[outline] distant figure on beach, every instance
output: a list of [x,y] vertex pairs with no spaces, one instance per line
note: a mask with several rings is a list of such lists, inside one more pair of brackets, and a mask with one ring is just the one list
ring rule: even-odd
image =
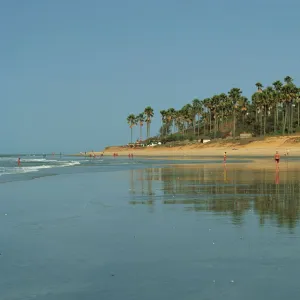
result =
[[19,157],[17,162],[18,164],[19,167],[21,164],[20,158]]
[[224,165],[226,165],[227,153],[228,152],[224,152],[224,160],[223,161]]
[[279,167],[280,156],[278,152],[277,150],[274,156],[274,158],[276,165],[276,169],[280,168]]

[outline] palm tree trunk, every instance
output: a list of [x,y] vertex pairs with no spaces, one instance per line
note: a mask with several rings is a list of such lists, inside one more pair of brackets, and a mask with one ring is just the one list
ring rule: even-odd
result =
[[299,128],[300,124],[299,126],[300,118],[299,119],[300,116],[299,103],[298,101],[297,110],[298,108],[298,112],[297,116],[298,122],[297,123]]
[[209,123],[210,123],[209,127],[210,125],[209,130],[211,134],[212,128],[211,124],[212,126],[211,121],[211,111],[209,111]]
[[130,130],[131,128],[131,142],[132,144],[133,134],[133,128],[131,126]]
[[267,112],[266,105],[264,108],[264,137],[266,133],[266,126]]
[[282,135],[286,134],[285,133],[285,131],[287,119],[287,106],[288,105],[284,104],[285,108],[285,111],[283,111],[283,120]]
[[279,122],[279,117],[278,104],[276,104],[276,122],[278,128]]
[[263,132],[263,121],[262,108],[260,110],[260,136],[262,136]]
[[294,112],[293,102],[291,102],[290,107],[291,120],[290,123],[290,132],[292,135],[294,126],[293,123],[293,116],[294,118],[293,110]]
[[275,104],[274,115],[274,135],[276,132],[277,123],[276,116],[277,108],[277,104]]
[[147,120],[147,138],[149,138],[149,122]]
[[200,117],[198,114],[198,130],[197,128],[198,132],[198,138],[200,134]]
[[216,113],[214,116],[214,138],[216,138],[217,126],[217,122]]
[[235,139],[236,124],[236,116],[235,107],[233,110],[233,138]]
[[286,116],[287,120],[286,121],[287,134],[289,135],[290,129],[290,106],[288,102],[286,106],[287,107]]
[[140,142],[142,139],[142,125],[140,123]]
[[223,127],[224,121],[224,111],[222,108],[222,116],[221,127]]

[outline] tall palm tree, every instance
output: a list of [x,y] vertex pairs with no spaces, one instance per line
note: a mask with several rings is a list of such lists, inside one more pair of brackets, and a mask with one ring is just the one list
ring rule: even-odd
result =
[[160,111],[161,117],[161,125],[162,123],[161,128],[162,128],[161,131],[162,129],[161,133],[163,136],[166,135],[166,131],[165,133],[163,130],[165,126],[166,120],[167,111],[166,110],[162,110]]
[[[278,81],[273,82],[274,91],[275,111],[274,128],[274,133],[276,129],[277,130],[278,125],[279,121],[278,110],[278,106],[281,105],[282,101],[282,97],[281,90],[283,85],[281,81],[277,80]],[[282,116],[282,120],[283,118],[285,116]]]
[[226,113],[226,108],[228,105],[228,98],[226,94],[225,93],[221,93],[219,96],[219,104],[221,121],[221,125],[222,127],[224,123],[225,111]]
[[193,123],[194,115],[193,109],[192,105],[188,103],[189,104],[184,105],[181,110],[181,114],[184,125],[183,128],[183,135],[185,132],[185,128],[187,133],[187,131],[192,123]]
[[262,131],[263,127],[262,122],[262,114],[263,108],[262,110],[263,103],[262,105],[263,101],[262,93],[256,91],[252,96],[252,104],[254,105],[255,109],[255,118],[256,122],[258,122],[258,118],[259,116],[259,121],[260,135],[262,135]]
[[131,132],[131,144],[133,141],[133,128],[135,124],[136,126],[136,116],[133,114],[129,114],[131,115],[128,115],[127,119],[127,123],[129,124]]
[[203,100],[203,104],[206,109],[207,117],[208,115],[209,129],[210,134],[211,132],[211,126],[212,128],[211,123],[211,100],[210,98],[206,98]]
[[139,114],[136,116],[136,120],[138,124],[139,122],[140,130],[140,140],[141,142],[143,138],[142,137],[142,131],[143,125],[145,121],[145,116],[143,112]]
[[228,92],[228,96],[231,101],[232,106],[233,110],[233,138],[235,138],[236,132],[236,114],[238,107],[239,101],[241,97],[242,92],[241,89],[237,88],[233,88]]
[[284,134],[287,126],[287,131],[288,133],[292,133],[293,129],[293,104],[297,98],[298,94],[298,88],[294,85],[290,79],[288,80],[285,79],[286,84],[283,86],[281,91],[283,96],[285,107],[285,114],[282,131],[282,134]]
[[[193,109],[195,113],[195,117],[197,116],[197,120],[195,119],[195,128],[197,123],[198,121],[198,133],[197,133],[199,137],[200,127],[200,118],[202,111],[201,101],[198,99],[194,99],[192,102]],[[195,135],[195,132],[194,133]]]
[[214,95],[211,99],[211,107],[213,115],[214,121],[214,138],[216,138],[217,128],[218,108],[219,110],[220,99],[219,95]]
[[240,100],[240,103],[241,109],[242,118],[243,130],[245,126],[245,119],[247,114],[249,103],[248,98],[243,96],[242,96]]
[[152,107],[148,106],[147,106],[144,111],[145,117],[146,115],[147,131],[147,138],[151,137],[150,136],[150,126],[152,119],[154,116],[154,111]]
[[172,129],[171,133],[172,131],[174,132],[175,121],[176,111],[174,108],[169,108],[167,111],[167,115],[168,121],[170,124],[168,125],[172,125]]
[[296,100],[297,106],[297,125],[299,131],[300,123],[300,89],[298,88]]

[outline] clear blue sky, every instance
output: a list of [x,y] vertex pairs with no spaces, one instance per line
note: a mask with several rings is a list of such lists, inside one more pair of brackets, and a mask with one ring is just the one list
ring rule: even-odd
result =
[[1,131],[0,152],[49,152],[54,151],[75,152],[89,150],[99,150],[106,145],[128,143],[131,134],[125,120],[128,114],[141,112],[145,106],[151,105],[156,110],[151,133],[157,134],[160,122],[159,110],[173,107],[177,109],[196,97],[202,99],[215,93],[226,92],[233,87],[239,87],[250,97],[255,88],[254,84],[259,81],[266,85],[287,75],[292,76],[297,84],[299,77],[300,41],[298,37],[300,26],[300,1],[258,0],[245,1],[239,0],[106,0],[56,0],[48,1],[34,0],[22,1],[0,1],[0,67]]

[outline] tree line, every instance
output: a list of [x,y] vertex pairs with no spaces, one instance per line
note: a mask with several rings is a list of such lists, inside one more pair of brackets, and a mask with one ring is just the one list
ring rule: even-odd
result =
[[[202,135],[212,138],[223,138],[227,136],[231,136],[235,139],[241,132],[250,133],[256,136],[264,136],[268,134],[290,134],[300,130],[300,89],[294,84],[293,80],[290,76],[286,76],[283,81],[277,80],[272,85],[264,87],[262,83],[258,82],[255,85],[257,89],[253,94],[250,100],[244,96],[240,88],[233,88],[227,93],[217,94],[203,100],[195,99],[178,110],[171,108],[160,111],[161,119],[160,138],[171,140],[179,136],[183,138],[198,138]],[[142,127],[145,121],[147,124],[147,138],[150,138],[150,124],[155,112],[149,105],[143,112],[137,115],[131,114],[127,117],[127,121],[131,129],[131,143],[132,141],[132,130],[135,125],[140,125],[140,139],[142,139]]]

